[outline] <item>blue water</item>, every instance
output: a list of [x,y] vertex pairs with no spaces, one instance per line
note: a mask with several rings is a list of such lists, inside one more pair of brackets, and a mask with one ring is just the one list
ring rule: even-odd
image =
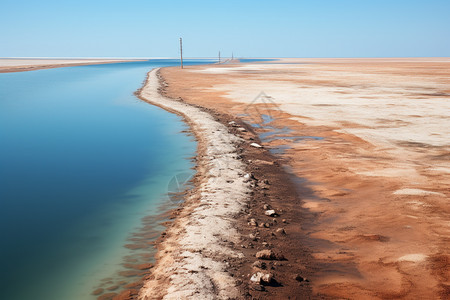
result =
[[[131,232],[140,226],[141,218],[146,215],[158,213],[158,207],[166,201],[167,184],[175,174],[192,172],[192,162],[188,159],[195,154],[196,144],[192,137],[182,132],[188,129],[179,117],[137,99],[133,94],[142,84],[148,71],[154,67],[176,65],[177,60],[153,60],[149,61],[61,68],[26,72],[0,74],[0,299],[17,300],[39,299],[52,300],[90,299],[89,294],[101,278],[112,275],[120,264],[120,258],[131,251],[123,247]],[[185,65],[207,62],[190,60]]]

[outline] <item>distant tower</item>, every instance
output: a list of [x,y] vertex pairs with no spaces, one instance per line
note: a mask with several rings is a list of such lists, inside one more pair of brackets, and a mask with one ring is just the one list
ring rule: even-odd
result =
[[220,50],[218,55],[219,61],[219,65],[221,61],[221,55]]
[[232,51],[232,60],[234,60],[234,53]]

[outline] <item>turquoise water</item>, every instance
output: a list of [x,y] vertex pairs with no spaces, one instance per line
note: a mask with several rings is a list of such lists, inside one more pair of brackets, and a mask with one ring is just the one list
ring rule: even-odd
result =
[[[162,212],[158,208],[167,201],[167,184],[175,174],[192,172],[193,163],[189,158],[195,155],[196,144],[192,137],[182,132],[188,129],[178,116],[138,100],[133,94],[142,84],[150,68],[177,64],[177,60],[153,60],[149,61],[63,68],[25,72],[0,74],[0,275],[0,299],[16,300],[39,299],[53,300],[92,299],[89,295],[103,277],[113,276],[120,266],[122,257],[128,255],[131,250],[123,247],[132,232],[141,225],[141,217]],[[186,61],[188,65],[207,61]]]

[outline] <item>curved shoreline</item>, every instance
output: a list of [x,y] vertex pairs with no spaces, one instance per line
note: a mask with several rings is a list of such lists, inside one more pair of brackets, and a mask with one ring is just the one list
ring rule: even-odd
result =
[[244,140],[229,132],[226,126],[215,120],[213,116],[199,108],[161,95],[160,90],[159,68],[149,72],[145,85],[138,93],[139,98],[147,102],[183,116],[190,126],[198,141],[197,174],[195,178],[195,187],[187,196],[180,214],[164,234],[161,242],[158,246],[157,262],[149,279],[139,293],[139,299],[152,299],[157,298],[172,299],[193,297],[205,299],[220,298],[236,298],[240,295],[235,278],[227,271],[229,258],[239,259],[245,256],[231,246],[240,242],[241,237],[233,223],[233,219],[242,212],[249,198],[251,183],[245,179],[246,166],[240,159],[236,146]]

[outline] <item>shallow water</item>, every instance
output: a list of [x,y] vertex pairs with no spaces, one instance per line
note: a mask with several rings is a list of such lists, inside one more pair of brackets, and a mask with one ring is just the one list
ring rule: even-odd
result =
[[[179,64],[176,60],[154,60],[150,61],[61,68],[15,73],[0,74],[0,236],[2,243],[0,249],[0,299],[16,300],[39,299],[53,300],[92,299],[89,295],[101,279],[112,275],[120,268],[121,258],[131,251],[123,247],[131,233],[141,226],[141,218],[147,215],[160,213],[159,207],[167,201],[167,186],[173,176],[182,173],[193,173],[193,164],[189,158],[195,155],[196,144],[192,137],[182,131],[188,129],[180,117],[138,100],[133,94],[142,84],[150,68]],[[186,64],[199,64],[207,61],[186,61]]]

